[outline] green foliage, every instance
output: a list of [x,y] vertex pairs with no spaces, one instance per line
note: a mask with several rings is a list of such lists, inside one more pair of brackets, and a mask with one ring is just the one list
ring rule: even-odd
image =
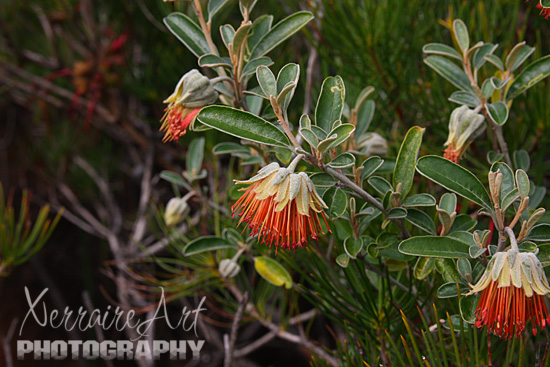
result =
[[63,210],[60,210],[53,220],[47,218],[51,209],[49,205],[44,205],[40,210],[34,222],[31,218],[29,196],[28,190],[23,192],[18,214],[16,214],[13,204],[13,192],[6,201],[3,189],[0,183],[0,277],[5,277],[9,275],[14,267],[18,266],[26,262],[40,250],[46,243],[60,220]]

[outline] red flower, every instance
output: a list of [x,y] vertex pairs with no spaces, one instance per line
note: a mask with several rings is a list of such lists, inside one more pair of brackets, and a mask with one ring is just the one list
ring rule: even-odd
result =
[[514,336],[522,339],[528,321],[530,321],[533,334],[537,335],[537,328],[543,329],[550,321],[550,316],[547,310],[544,296],[550,292],[550,287],[539,260],[534,253],[521,253],[514,249],[508,251],[496,253],[489,263],[485,272],[479,282],[475,285],[470,293],[482,292],[477,305],[475,326],[479,328],[487,326],[487,332],[498,336],[503,339],[509,339]]
[[[540,14],[541,15],[545,17],[545,19],[549,19],[550,17],[550,8],[548,7],[544,7],[540,2],[537,4],[537,8],[540,9],[541,9]],[[530,0],[525,0],[528,1]]]
[[219,94],[214,89],[209,79],[193,69],[187,73],[181,78],[172,94],[163,102],[168,104],[165,114],[161,120],[162,124],[160,130],[166,132],[162,142],[177,140],[186,133],[187,129],[201,109],[203,107],[215,102]]
[[232,207],[232,214],[241,216],[239,223],[246,222],[252,231],[251,236],[258,235],[258,241],[281,248],[287,248],[306,247],[308,238],[317,239],[319,231],[324,234],[319,218],[321,214],[327,228],[329,227],[322,209],[327,207],[316,191],[314,186],[307,174],[302,172],[297,174],[293,173],[293,167],[285,168],[280,168],[277,163],[272,163],[259,171],[257,175],[246,181],[236,181],[240,183],[250,185],[239,200]]
[[166,132],[162,142],[164,142],[177,140],[187,132],[187,129],[198,113],[200,112],[201,108],[186,108],[181,105],[174,105],[170,104],[166,109],[166,112],[161,121],[163,123],[160,130]]

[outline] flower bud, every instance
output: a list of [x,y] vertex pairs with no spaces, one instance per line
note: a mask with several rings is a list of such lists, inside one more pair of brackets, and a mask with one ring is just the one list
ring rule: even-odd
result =
[[183,198],[173,198],[169,200],[164,213],[164,221],[168,227],[179,224],[188,213],[190,209],[187,203],[187,200]]
[[235,260],[231,259],[223,259],[220,263],[218,269],[221,276],[221,277],[226,278],[232,278],[236,276],[239,272],[240,271],[240,267],[236,262]]
[[187,73],[181,78],[172,94],[163,102],[169,104],[161,121],[162,122],[161,131],[166,131],[163,141],[177,140],[186,133],[187,128],[196,116],[202,107],[212,104],[216,101],[218,94],[214,89],[209,79],[201,74],[198,70],[193,69]]
[[368,156],[383,156],[387,154],[388,148],[387,140],[379,134],[375,132],[364,134],[362,140],[358,143],[357,150],[364,154]]
[[447,146],[444,157],[456,163],[457,163],[470,143],[485,131],[484,116],[470,109],[466,106],[461,106],[452,112],[449,123],[449,137],[444,145]]

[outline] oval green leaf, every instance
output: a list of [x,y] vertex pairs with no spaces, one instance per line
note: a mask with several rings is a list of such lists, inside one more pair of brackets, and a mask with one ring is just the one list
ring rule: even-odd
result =
[[423,61],[430,67],[447,80],[458,88],[464,91],[469,92],[473,91],[469,80],[464,71],[451,61],[441,56],[433,55],[435,56],[429,56]]
[[492,210],[491,200],[487,192],[477,177],[472,173],[466,169],[444,158],[436,156],[424,156],[418,160],[416,169],[420,174],[437,183],[443,187],[487,209]]
[[393,187],[397,189],[398,185],[401,184],[401,197],[406,197],[411,188],[414,177],[417,157],[421,145],[423,133],[424,133],[425,129],[414,125],[407,133],[399,151],[397,158],[393,176]]
[[459,240],[450,237],[430,236],[416,236],[403,241],[399,246],[399,251],[405,254],[417,256],[428,257],[451,258],[469,258],[469,245]]
[[190,242],[184,247],[183,252],[184,256],[190,256],[205,252],[210,251],[229,248],[236,248],[237,245],[223,238],[212,236],[206,236],[197,239]]
[[326,131],[330,131],[333,123],[341,118],[344,106],[345,92],[344,82],[340,76],[333,77],[329,77],[325,79],[321,88],[321,92],[318,99],[315,112],[315,124]]
[[258,42],[252,51],[250,57],[251,59],[259,57],[264,55],[298,31],[314,18],[310,12],[302,11],[303,12],[298,12],[291,15],[282,20],[267,32]]
[[286,135],[274,125],[263,119],[248,112],[224,106],[209,106],[202,109],[197,118],[203,124],[239,138],[254,141],[263,144],[282,147],[288,147],[290,143]]
[[507,100],[511,100],[550,75],[550,54],[534,62],[525,68],[522,73],[517,76],[512,83],[509,88],[506,97]]
[[164,18],[164,22],[167,27],[197,58],[211,52],[205,37],[199,26],[185,14],[177,12],[170,14]]

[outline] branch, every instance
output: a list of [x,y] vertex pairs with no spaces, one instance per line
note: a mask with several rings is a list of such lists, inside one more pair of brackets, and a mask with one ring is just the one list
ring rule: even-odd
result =
[[[273,322],[263,319],[257,311],[255,307],[252,303],[246,303],[246,309],[248,313],[259,321],[263,326],[271,330],[271,332],[280,338],[305,347],[309,349],[328,363],[332,367],[338,367],[340,364],[338,359],[334,357],[324,349],[307,338],[303,336],[296,335],[286,331],[282,330],[280,326],[273,323]],[[244,297],[243,293],[238,288],[231,284],[227,284],[227,288],[231,291],[238,302],[242,301]]]
[[238,327],[243,315],[244,310],[249,298],[248,293],[246,291],[240,301],[239,306],[236,313],[232,324],[230,340],[226,343],[227,334],[224,335],[224,343],[226,347],[226,358],[224,362],[224,367],[231,367],[237,336]]

